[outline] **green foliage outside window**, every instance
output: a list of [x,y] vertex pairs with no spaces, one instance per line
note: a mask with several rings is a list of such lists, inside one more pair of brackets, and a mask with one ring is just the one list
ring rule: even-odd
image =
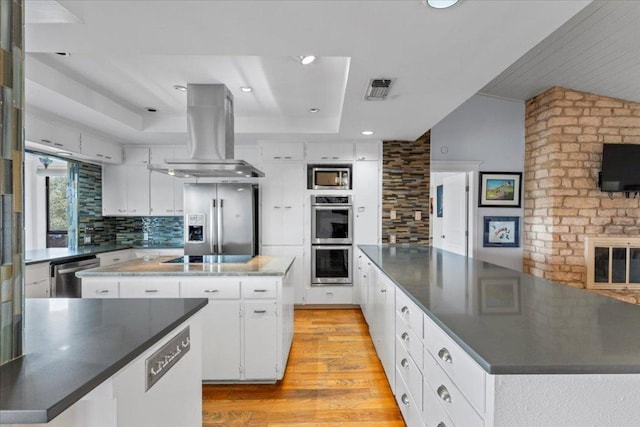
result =
[[49,230],[52,231],[64,231],[68,230],[67,188],[67,176],[49,176]]

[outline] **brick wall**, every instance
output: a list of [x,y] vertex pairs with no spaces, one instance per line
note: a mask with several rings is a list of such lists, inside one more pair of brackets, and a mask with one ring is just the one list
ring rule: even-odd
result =
[[607,236],[640,235],[640,199],[626,199],[622,193],[604,193],[599,190],[597,183],[603,143],[621,143],[640,144],[640,104],[611,98],[554,87],[529,100],[526,105],[525,140],[524,215],[523,228],[524,272],[577,287],[585,287],[584,236]]
[[[415,141],[383,141],[383,148],[382,243],[389,243],[389,235],[396,234],[396,243],[429,244],[429,190],[430,168],[430,130]],[[423,219],[416,221],[414,217],[415,211],[421,211]],[[391,210],[396,210],[396,219],[392,220],[389,215]]]

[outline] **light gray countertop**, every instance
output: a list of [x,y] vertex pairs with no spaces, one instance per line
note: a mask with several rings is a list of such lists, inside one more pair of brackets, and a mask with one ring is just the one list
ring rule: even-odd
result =
[[173,245],[148,243],[142,243],[138,244],[130,244],[126,245],[120,244],[110,244],[86,246],[78,247],[77,249],[65,248],[49,248],[30,250],[25,251],[25,264],[28,265],[45,262],[58,261],[74,258],[86,255],[93,255],[127,249],[182,249],[182,247]]
[[268,276],[284,276],[293,263],[294,257],[276,257],[260,255],[245,263],[199,264],[168,264],[163,262],[176,257],[166,257],[166,256],[136,259],[108,266],[85,270],[76,273],[77,277],[141,276]]
[[599,374],[640,373],[640,306],[619,301],[584,290],[573,288],[492,264],[464,257],[442,250],[426,247],[359,246],[362,251],[437,324],[490,374]]

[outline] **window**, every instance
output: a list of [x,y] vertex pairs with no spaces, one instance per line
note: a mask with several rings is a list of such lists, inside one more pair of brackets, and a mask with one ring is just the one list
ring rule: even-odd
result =
[[68,214],[67,191],[67,175],[63,176],[46,176],[46,207],[47,217],[46,221],[47,227],[47,247],[67,247],[68,243]]

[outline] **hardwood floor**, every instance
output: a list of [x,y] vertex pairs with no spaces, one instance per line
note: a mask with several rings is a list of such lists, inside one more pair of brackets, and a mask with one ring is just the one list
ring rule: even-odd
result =
[[401,427],[405,425],[390,389],[368,333],[367,326],[359,309],[296,310],[293,343],[285,376],[283,380],[273,385],[203,385],[203,426],[290,427],[327,427],[331,426],[374,427]]

